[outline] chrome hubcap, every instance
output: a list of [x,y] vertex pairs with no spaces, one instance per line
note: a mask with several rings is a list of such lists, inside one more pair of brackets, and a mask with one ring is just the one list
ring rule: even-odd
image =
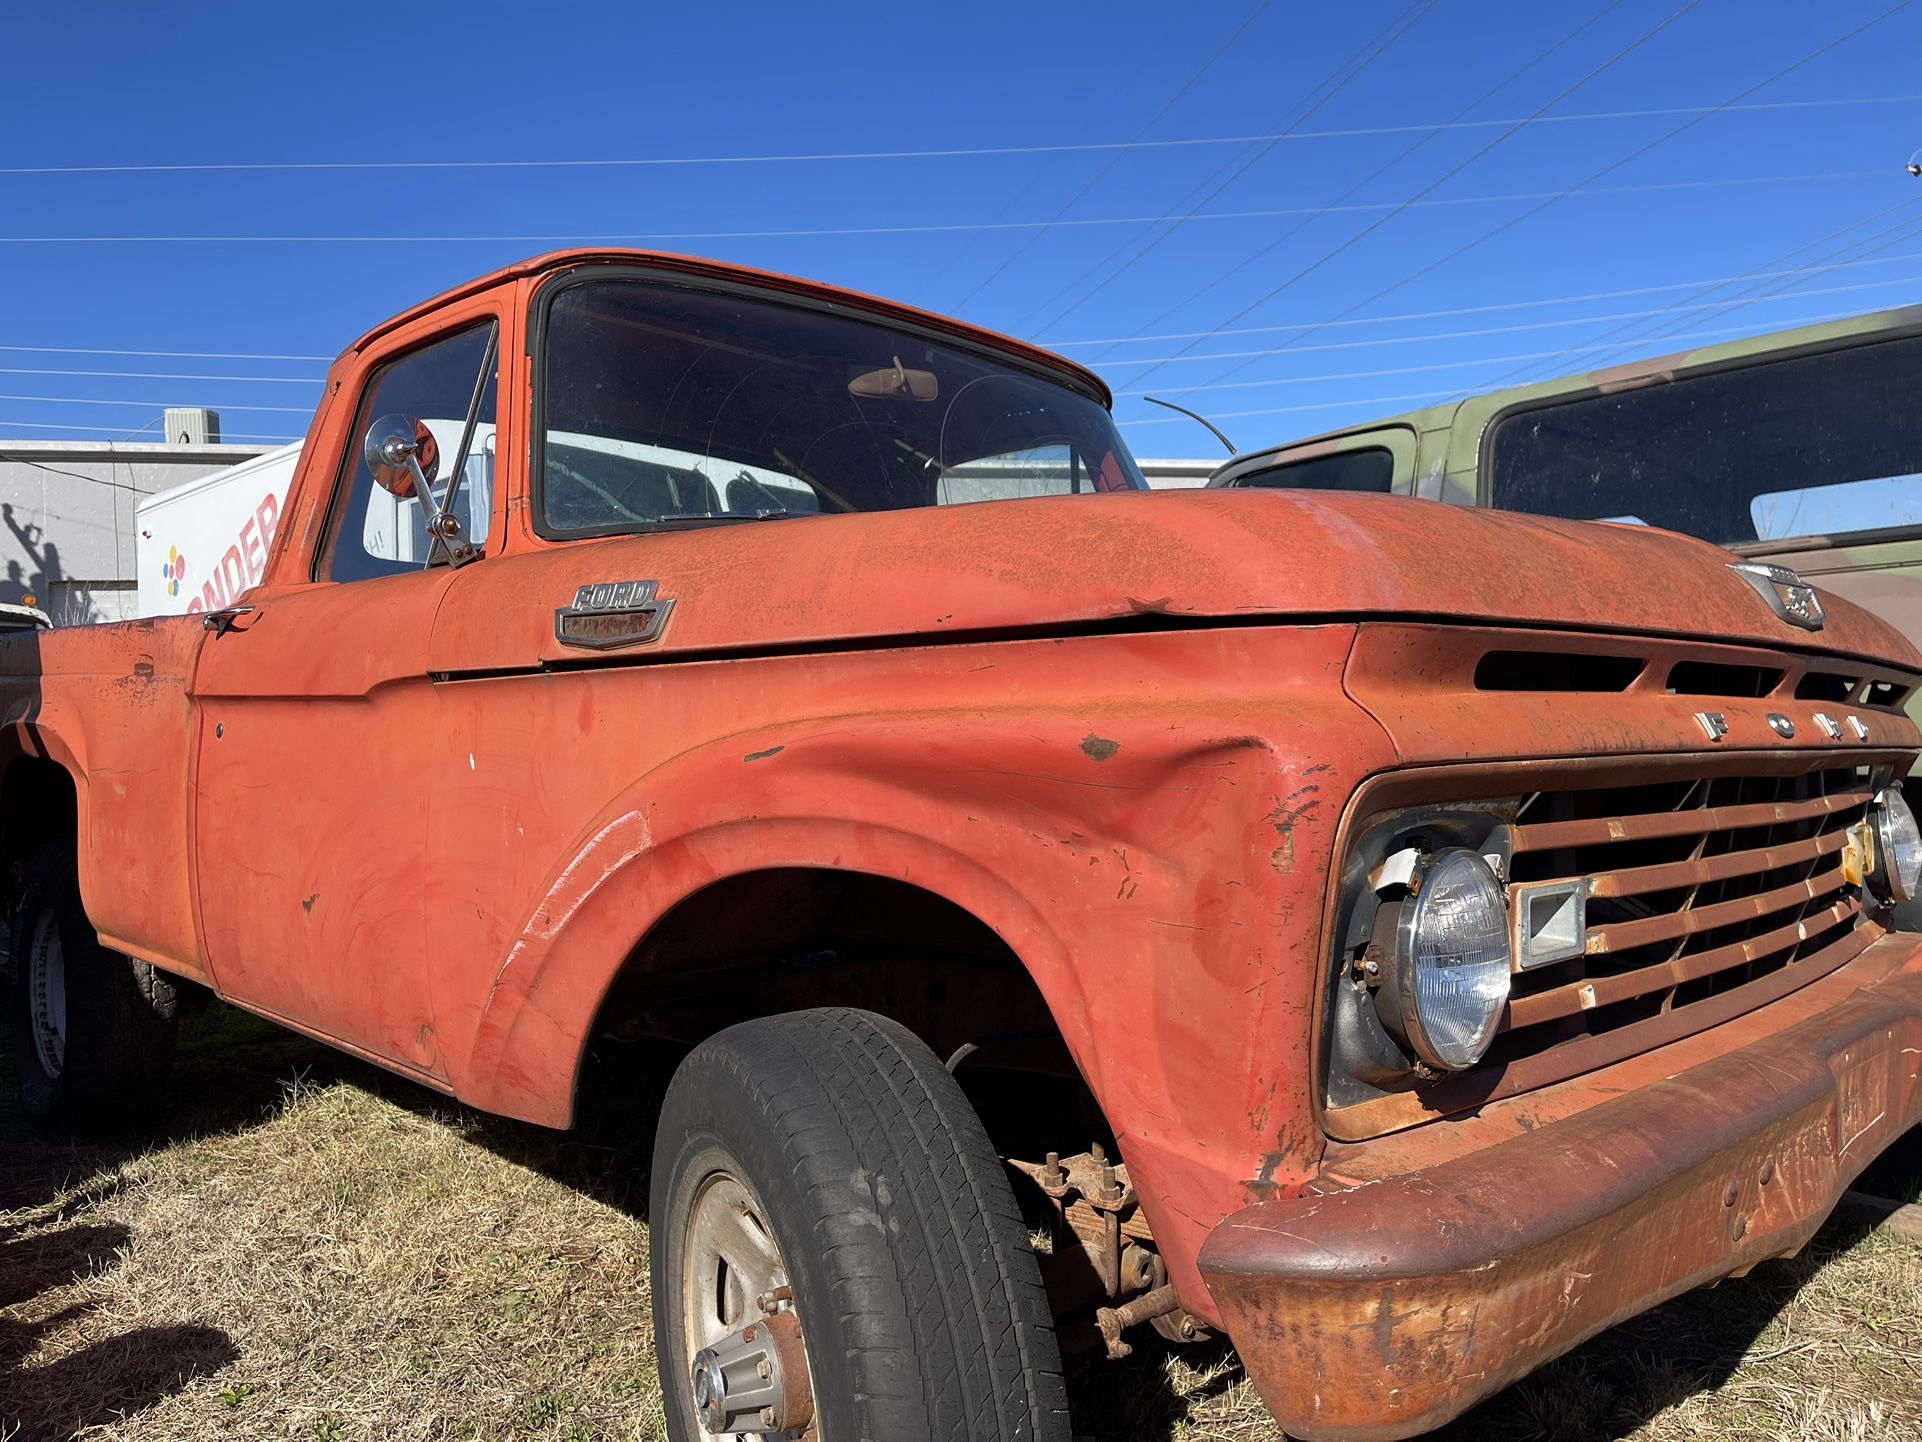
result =
[[64,957],[57,917],[49,910],[41,912],[36,920],[25,960],[25,982],[31,1034],[40,1069],[51,1080],[58,1080],[63,1070],[67,1028]]

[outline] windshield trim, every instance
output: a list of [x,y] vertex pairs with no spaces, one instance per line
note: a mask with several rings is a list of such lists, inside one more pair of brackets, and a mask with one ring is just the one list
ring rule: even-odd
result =
[[[544,540],[557,541],[648,533],[651,528],[628,522],[592,527],[555,527],[547,521],[543,491],[546,434],[545,405],[548,327],[553,306],[562,295],[576,286],[607,280],[643,280],[689,290],[742,297],[780,307],[872,321],[949,348],[964,351],[1088,399],[1112,416],[1110,398],[1073,371],[1048,365],[1021,353],[988,344],[975,336],[946,329],[884,307],[870,307],[822,297],[799,295],[768,285],[696,275],[658,265],[593,262],[555,272],[541,283],[530,305],[525,347],[531,361],[531,400],[528,485],[532,528]],[[671,529],[689,529],[682,522]]]

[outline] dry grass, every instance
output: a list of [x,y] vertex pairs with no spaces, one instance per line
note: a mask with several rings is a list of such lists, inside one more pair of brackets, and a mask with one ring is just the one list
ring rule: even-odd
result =
[[[566,1138],[472,1114],[216,1006],[188,1018],[179,1102],[168,1136],[141,1146],[52,1145],[21,1130],[0,1098],[0,1440],[29,1442],[76,1437],[198,1442],[202,1439],[629,1439],[661,1436],[659,1385],[650,1351],[644,1225],[645,1085],[635,1087],[632,1126],[613,1113],[587,1136]],[[1445,1435],[1450,1439],[1833,1439],[1837,1442],[1911,1442],[1922,1430],[1922,1247],[1832,1226],[1808,1256],[1683,1299],[1603,1337],[1490,1403]],[[1145,1345],[1128,1364],[1079,1366],[1074,1394],[1079,1432],[1122,1442],[1278,1442],[1279,1434],[1226,1350],[1173,1354]]]

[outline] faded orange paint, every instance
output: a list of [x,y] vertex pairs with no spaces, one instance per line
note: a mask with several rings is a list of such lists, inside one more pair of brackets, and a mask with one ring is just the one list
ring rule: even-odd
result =
[[[90,916],[113,945],[481,1107],[555,1127],[570,1123],[577,1071],[611,981],[659,920],[710,883],[770,867],[824,867],[912,881],[986,922],[1029,969],[1118,1140],[1182,1307],[1248,1344],[1259,1377],[1268,1336],[1242,1283],[1210,1290],[1197,1263],[1205,1240],[1237,1212],[1236,1237],[1333,1176],[1313,1093],[1333,861],[1347,802],[1370,776],[1435,759],[1689,753],[1703,744],[1692,700],[1659,689],[1522,704],[1463,685],[1461,650],[1494,634],[1595,648],[1599,634],[1675,654],[1861,658],[1911,678],[1922,660],[1890,626],[1839,600],[1819,635],[1777,621],[1716,549],[1681,537],[1363,496],[1235,490],[1073,496],[815,518],[805,522],[557,542],[536,535],[529,502],[530,367],[524,322],[537,289],[565,270],[634,256],[582,251],[530,261],[461,287],[372,331],[333,364],[252,610],[221,634],[188,617],[62,632],[0,644],[7,759],[51,758],[78,790],[82,890]],[[480,563],[343,584],[312,582],[313,560],[365,381],[396,354],[485,318],[501,324],[495,507]],[[651,577],[675,607],[659,641],[582,660],[555,640],[554,617],[585,583]],[[681,273],[809,296],[963,335],[1107,393],[1079,368],[1014,342],[825,287],[669,257],[649,258]],[[1914,756],[1915,724],[1878,711],[1876,748]],[[1739,746],[1830,745],[1808,726],[1793,743],[1752,736]],[[1241,1240],[1236,1275],[1260,1273]]]

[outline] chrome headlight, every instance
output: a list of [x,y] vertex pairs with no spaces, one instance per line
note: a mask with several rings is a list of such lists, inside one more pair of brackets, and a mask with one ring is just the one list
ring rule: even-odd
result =
[[1407,897],[1385,904],[1369,952],[1379,967],[1378,1009],[1387,1028],[1433,1068],[1462,1071],[1477,1063],[1487,1050],[1509,995],[1512,951],[1505,899],[1497,878],[1481,855],[1464,848],[1450,848],[1420,858],[1413,867]]
[[1867,880],[1875,894],[1886,902],[1903,903],[1914,899],[1922,888],[1922,828],[1899,786],[1890,786],[1883,791],[1870,810],[1876,854]]

